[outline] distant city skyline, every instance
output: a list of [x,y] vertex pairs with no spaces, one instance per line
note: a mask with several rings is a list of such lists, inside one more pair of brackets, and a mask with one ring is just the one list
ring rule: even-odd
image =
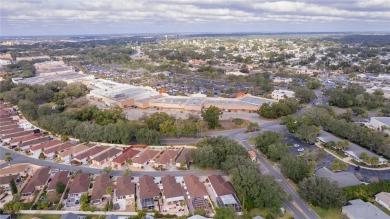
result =
[[1,0],[0,15],[1,22],[0,35],[5,36],[61,35],[112,34],[161,33],[225,33],[248,32],[341,32],[390,31],[390,0],[321,0],[311,1],[307,0],[297,1],[245,0],[149,0],[142,1],[124,0],[76,0],[64,1],[42,0]]

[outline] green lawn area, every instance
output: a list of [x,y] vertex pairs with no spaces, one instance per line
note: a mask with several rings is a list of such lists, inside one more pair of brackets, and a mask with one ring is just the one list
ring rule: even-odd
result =
[[311,206],[312,208],[317,214],[321,219],[342,219],[342,215],[340,211],[340,209],[336,208],[328,209],[324,209],[319,207]]
[[374,200],[373,204],[384,212],[388,215],[390,216],[390,211],[380,205],[376,202]]
[[42,215],[38,214],[22,214],[18,216],[17,215],[16,219],[29,219],[33,217],[38,217],[44,219],[58,219],[62,216],[60,215],[56,215],[52,214],[54,215],[46,214]]
[[[241,217],[242,218],[251,218],[255,216],[259,216],[259,215],[265,218],[269,213],[271,211],[268,209],[262,209],[257,208],[250,210],[250,211]],[[293,218],[290,212],[286,210],[284,216],[280,217],[276,217],[275,219],[288,219]]]
[[248,140],[248,144],[252,145],[253,147],[255,144],[255,138],[257,137],[253,137]]

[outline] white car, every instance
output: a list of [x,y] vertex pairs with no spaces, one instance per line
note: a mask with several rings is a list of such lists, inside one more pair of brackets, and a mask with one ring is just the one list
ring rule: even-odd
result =
[[303,148],[300,148],[296,151],[301,152],[302,152],[306,149]]
[[294,144],[293,147],[296,148],[300,147],[300,145],[298,144]]

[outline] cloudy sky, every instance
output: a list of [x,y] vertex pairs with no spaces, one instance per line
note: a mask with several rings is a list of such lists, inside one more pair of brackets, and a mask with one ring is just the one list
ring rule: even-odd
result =
[[267,0],[0,0],[0,17],[1,23],[0,36],[21,35],[61,35],[86,34],[137,33],[167,33],[212,32],[318,32],[341,31],[390,31],[390,0],[303,0],[289,1],[283,0],[279,1]]

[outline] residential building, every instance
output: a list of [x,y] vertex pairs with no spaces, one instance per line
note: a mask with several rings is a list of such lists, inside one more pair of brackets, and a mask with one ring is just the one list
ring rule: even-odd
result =
[[36,134],[32,134],[20,137],[14,138],[9,141],[9,144],[12,146],[16,146],[24,142],[28,142],[35,139],[40,138],[44,135],[42,133],[38,133]]
[[176,168],[183,169],[189,169],[191,161],[191,152],[192,150],[187,148],[183,148],[180,153],[177,157],[175,161],[176,163]]
[[7,189],[9,188],[9,184],[12,179],[16,182],[18,182],[20,179],[20,175],[18,174],[12,174],[14,175],[10,175],[0,176],[0,187],[5,188],[3,189]]
[[129,148],[125,150],[124,150],[122,154],[116,157],[112,160],[111,165],[114,168],[119,168],[126,164],[127,160],[129,159],[133,159],[136,155],[140,153],[140,151],[138,150],[136,150]]
[[241,206],[236,193],[233,188],[233,187],[230,182],[225,180],[221,175],[212,175],[208,177],[208,178],[211,189],[214,194],[215,195],[211,197],[216,197],[216,202],[219,207],[232,207],[234,208],[236,212],[241,212]]
[[122,153],[122,150],[120,149],[114,148],[110,148],[105,151],[99,154],[91,159],[92,161],[92,165],[99,167],[105,163],[112,160],[113,159]]
[[85,144],[83,143],[67,149],[62,152],[58,153],[57,156],[58,157],[62,160],[65,161],[70,161],[75,156],[89,149],[89,147]]
[[295,93],[296,92],[287,90],[283,90],[277,89],[279,90],[274,90],[271,95],[272,98],[278,100],[284,99],[287,98],[293,98],[295,97]]
[[69,171],[60,171],[56,173],[55,174],[49,184],[49,185],[46,190],[48,192],[55,192],[56,190],[57,183],[61,182],[62,183],[66,186],[68,183],[70,178],[69,175]]
[[0,176],[5,176],[18,174],[21,176],[26,176],[26,174],[30,172],[32,169],[30,165],[31,164],[20,163],[22,164],[14,164],[9,167],[3,168],[0,169]]
[[155,208],[155,202],[160,196],[160,190],[158,186],[154,181],[154,177],[147,175],[143,175],[139,180],[139,197],[141,206],[140,206],[142,210],[154,210]]
[[248,153],[251,160],[255,162],[256,160],[257,162],[257,156],[255,152],[251,150],[249,150]]
[[88,173],[81,173],[76,175],[72,184],[70,187],[69,192],[69,197],[81,197],[81,195],[88,193],[90,182],[91,181]]
[[181,185],[177,182],[175,177],[173,176],[168,175],[161,178],[163,189],[162,196],[163,194],[163,201],[166,203],[171,203],[179,201],[184,201],[185,199],[184,195],[184,191]]
[[42,153],[49,159],[54,159],[54,158],[56,155],[57,154],[64,151],[65,150],[74,146],[75,144],[70,142],[67,142],[60,144],[53,147],[48,148],[43,150]]
[[202,182],[200,182],[198,177],[193,175],[189,175],[184,177],[184,188],[186,191],[186,197],[188,205],[190,212],[194,213],[196,209],[203,209],[207,211],[205,212],[209,212],[211,211],[210,206],[208,201],[209,197],[207,190],[205,186]]
[[93,187],[91,199],[91,203],[96,205],[102,203],[103,196],[104,197],[109,199],[111,194],[107,194],[107,188],[110,187],[113,189],[111,180],[109,175],[105,174],[100,175],[96,176]]
[[46,185],[48,181],[50,176],[49,171],[50,171],[50,167],[44,167],[36,170],[30,179],[27,184],[23,189],[20,194],[22,199],[30,199],[36,190],[41,190]]
[[275,77],[274,79],[273,77],[273,82],[278,84],[282,83],[287,84],[291,83],[293,81],[292,78],[285,78],[279,77]]
[[92,159],[92,157],[97,155],[106,149],[107,148],[97,146],[95,147],[93,147],[86,151],[79,154],[74,157],[74,160],[84,163]]
[[125,210],[127,205],[132,204],[134,204],[135,200],[136,188],[136,184],[132,182],[132,177],[129,175],[125,176],[121,176],[117,178],[116,185],[116,189],[115,189],[113,198],[114,202],[114,209],[116,205],[120,206],[118,210]]
[[146,148],[145,150],[138,154],[137,154],[133,160],[133,166],[138,168],[142,168],[147,165],[148,165],[149,162],[157,157],[158,154],[160,154],[160,151],[149,149],[151,148]]
[[375,195],[375,200],[377,203],[385,208],[390,211],[390,193],[386,192],[381,192]]
[[371,203],[369,202],[365,202],[359,199],[355,199],[357,200],[352,200],[348,202],[347,206],[342,207],[342,213],[344,217],[342,218],[351,219],[390,219],[390,216],[389,216],[377,207]]
[[180,150],[176,149],[177,150],[170,149],[166,149],[153,160],[153,163],[155,167],[159,167],[162,168],[167,169],[170,164],[175,164],[174,162],[176,157],[177,157],[180,152]]

